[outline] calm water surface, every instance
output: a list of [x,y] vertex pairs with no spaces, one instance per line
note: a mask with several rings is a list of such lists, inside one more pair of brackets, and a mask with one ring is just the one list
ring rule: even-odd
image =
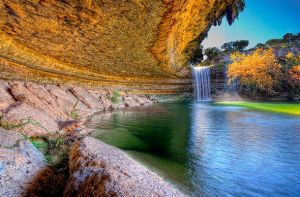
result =
[[300,196],[300,117],[248,110],[244,108],[235,107],[215,106],[211,104],[191,103],[183,103],[181,104],[165,104],[100,114],[93,117],[88,123],[88,127],[97,129],[93,136],[107,143],[124,150],[134,158],[144,164],[191,196]]

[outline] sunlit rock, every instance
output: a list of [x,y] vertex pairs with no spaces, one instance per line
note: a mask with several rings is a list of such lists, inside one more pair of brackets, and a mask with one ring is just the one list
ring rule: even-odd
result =
[[57,1],[47,0],[42,1],[28,0],[18,1],[0,1],[0,65],[1,77],[12,79],[24,79],[33,81],[59,83],[94,85],[107,85],[116,84],[133,87],[146,92],[152,90],[178,92],[183,91],[190,84],[190,80],[185,80],[190,73],[187,69],[189,59],[199,44],[199,40],[203,39],[213,22],[223,16],[229,8],[239,0],[194,0],[182,1],[178,0],[170,1],[166,0],[110,1],[82,0]]
[[139,164],[121,151],[96,139],[88,137],[75,144],[70,153],[70,173],[71,175],[69,179],[64,193],[66,197],[71,196],[127,196],[168,196],[172,197],[177,196],[184,196],[183,194],[164,181],[159,177],[148,170],[143,166]]
[[46,194],[50,196],[54,196],[60,193],[60,190],[62,190],[63,184],[61,184],[63,179],[56,174],[46,163],[43,154],[38,151],[32,144],[24,139],[21,135],[17,133],[12,131],[8,131],[0,128],[0,192],[1,196],[5,197],[38,196],[45,196]]

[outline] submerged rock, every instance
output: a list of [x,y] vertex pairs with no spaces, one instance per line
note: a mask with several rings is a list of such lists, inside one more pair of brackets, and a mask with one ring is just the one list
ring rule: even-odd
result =
[[90,137],[87,137],[81,141],[76,143],[70,152],[70,176],[64,192],[65,197],[84,196],[93,196],[97,197],[108,196],[138,196],[142,197],[151,196],[168,196],[172,197],[179,196],[185,196],[181,192],[174,188],[169,184],[163,181],[160,177],[146,169],[146,168],[132,159],[122,151],[117,149],[98,140]]
[[44,196],[47,194],[47,196],[54,196],[61,193],[62,187],[63,178],[56,174],[56,172],[48,166],[45,163],[43,154],[38,151],[31,143],[25,140],[22,136],[15,132],[11,131],[7,131],[0,128],[0,196],[3,197]]

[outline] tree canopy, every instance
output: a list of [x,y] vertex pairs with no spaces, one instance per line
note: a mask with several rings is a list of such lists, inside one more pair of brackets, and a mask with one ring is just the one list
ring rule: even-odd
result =
[[217,56],[221,54],[221,50],[219,48],[215,47],[213,47],[205,49],[204,54],[205,55],[206,55],[208,60],[212,60],[217,57]]
[[203,55],[204,57],[203,52],[203,46],[201,45],[199,45],[195,50],[193,53],[192,57],[191,57],[190,61],[192,64],[196,64],[202,61],[203,59]]
[[234,41],[226,43],[225,43],[221,46],[221,50],[222,49],[225,51],[241,51],[245,49],[249,44],[249,41],[247,40],[237,40],[239,41]]
[[231,55],[231,59],[233,63],[229,65],[227,74],[230,81],[238,79],[240,84],[247,86],[254,86],[258,90],[267,94],[272,94],[274,88],[279,82],[282,74],[281,70],[281,66],[275,56],[272,49],[265,50],[261,49],[256,49],[254,52],[248,55],[236,52]]

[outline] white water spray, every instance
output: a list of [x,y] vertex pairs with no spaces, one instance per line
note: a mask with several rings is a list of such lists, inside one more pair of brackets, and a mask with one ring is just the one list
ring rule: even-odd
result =
[[193,83],[195,95],[195,99],[198,101],[209,101],[211,100],[210,93],[211,95],[210,76],[210,67],[206,66],[207,67],[199,67],[191,66],[192,70],[193,78],[194,79]]

